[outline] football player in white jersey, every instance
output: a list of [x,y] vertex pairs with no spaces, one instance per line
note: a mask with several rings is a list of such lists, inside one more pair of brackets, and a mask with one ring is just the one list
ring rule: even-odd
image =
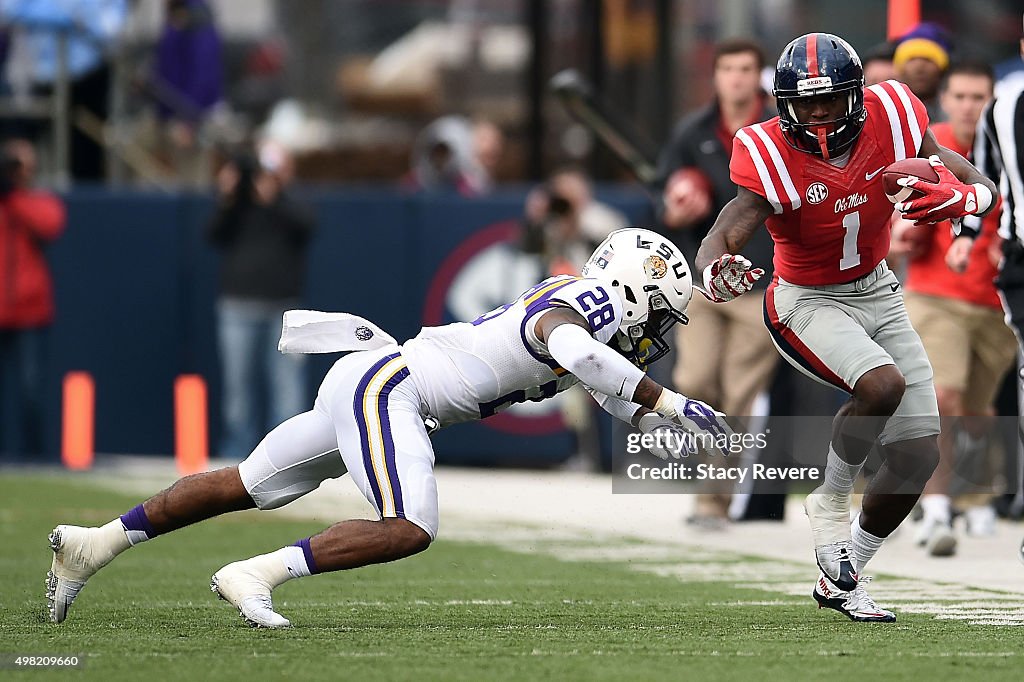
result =
[[[348,519],[282,549],[224,566],[214,574],[210,588],[237,608],[250,625],[277,628],[291,623],[272,609],[271,590],[289,579],[395,560],[423,551],[435,539],[438,527],[437,493],[427,424],[441,426],[488,417],[516,402],[545,399],[581,381],[606,411],[648,433],[671,432],[673,442],[687,433],[700,435],[702,444],[731,434],[722,414],[661,386],[645,376],[644,368],[669,350],[664,338],[672,324],[683,322],[693,286],[686,262],[670,241],[645,229],[631,228],[615,231],[596,249],[579,278],[564,276],[546,279],[511,302],[473,321],[425,329],[400,346],[369,322],[340,313],[347,322],[332,327],[330,314],[302,312],[313,319],[312,332],[292,347],[309,352],[371,347],[340,358],[323,379],[313,409],[278,425],[240,465],[186,477],[100,528],[58,525],[49,536],[54,555],[46,585],[50,619],[61,623],[87,580],[120,552],[148,539],[233,510],[278,508],[317,488],[322,481],[348,473],[380,517],[377,521]],[[289,332],[308,331],[286,317],[282,348],[289,347]],[[663,458],[680,455],[663,447],[654,453]]]

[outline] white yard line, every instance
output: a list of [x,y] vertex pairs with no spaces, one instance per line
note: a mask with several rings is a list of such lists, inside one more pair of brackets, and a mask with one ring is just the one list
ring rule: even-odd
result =
[[[683,524],[695,501],[693,495],[613,495],[610,477],[582,473],[443,468],[437,470],[441,515],[440,538],[492,543],[518,551],[547,553],[564,560],[631,562],[632,568],[691,581],[727,580],[740,586],[808,598],[817,575],[808,526],[798,500],[789,500],[785,522],[751,522],[736,524],[721,532],[698,531]],[[980,539],[961,536],[956,557],[942,559],[930,558],[913,543],[911,530],[903,529],[890,539],[868,567],[868,573],[889,575],[873,582],[870,591],[879,603],[909,612],[931,613],[939,618],[965,620],[974,624],[1024,625],[1024,566],[1017,557],[1024,525],[999,521],[996,537]],[[319,490],[273,513],[295,518],[314,519],[326,525],[345,518],[374,516],[347,476],[323,484]],[[95,475],[96,481],[142,496],[156,491],[175,477],[168,465],[135,460],[118,467],[119,476]]]

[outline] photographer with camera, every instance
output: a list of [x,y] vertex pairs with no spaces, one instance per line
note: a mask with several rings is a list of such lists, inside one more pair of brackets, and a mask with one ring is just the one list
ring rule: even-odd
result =
[[65,225],[65,210],[62,201],[51,193],[31,189],[36,167],[35,151],[28,141],[18,139],[5,142],[0,149],[0,454],[36,455],[42,452],[42,377],[47,329],[54,319],[53,287],[43,247],[59,236]]
[[[282,148],[270,142],[262,145],[257,156],[242,153],[226,164],[218,175],[219,205],[208,228],[209,240],[221,250],[221,289],[217,311],[223,385],[223,435],[220,456],[237,460],[245,458],[257,444],[261,435],[295,414],[303,411],[307,400],[304,377],[304,355],[279,353],[276,349],[284,311],[299,307],[306,271],[307,249],[314,227],[310,214],[291,200],[285,191],[293,176],[291,156]],[[260,385],[267,388],[266,402],[258,401]]]
[[628,226],[627,218],[619,211],[594,199],[590,180],[579,168],[564,167],[553,174],[544,185],[535,188],[528,194],[524,208],[525,218],[524,251],[541,255],[547,275],[566,274],[577,275],[592,251],[612,231]]

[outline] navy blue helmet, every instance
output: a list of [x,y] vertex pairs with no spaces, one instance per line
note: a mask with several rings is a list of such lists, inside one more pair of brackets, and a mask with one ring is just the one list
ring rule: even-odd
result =
[[[781,129],[787,142],[796,149],[829,159],[840,155],[852,147],[863,128],[867,113],[864,106],[864,76],[860,58],[849,44],[837,36],[826,33],[811,33],[795,39],[783,50],[775,73],[773,94],[777,100]],[[798,120],[792,104],[795,99],[835,93],[846,98],[845,114],[832,121],[802,123]]]

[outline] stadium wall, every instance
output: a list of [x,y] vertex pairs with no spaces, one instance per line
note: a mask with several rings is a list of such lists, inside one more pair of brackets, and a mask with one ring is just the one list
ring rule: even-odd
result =
[[[49,334],[45,381],[46,452],[56,460],[60,445],[60,385],[66,371],[87,370],[96,380],[96,450],[101,453],[164,454],[173,452],[173,380],[181,373],[199,373],[209,382],[211,453],[218,451],[220,388],[214,310],[217,291],[218,254],[204,239],[203,230],[212,210],[211,196],[171,195],[81,188],[66,195],[69,219],[67,231],[48,251],[55,281],[58,317]],[[483,253],[513,252],[525,190],[511,190],[478,200],[444,196],[416,197],[380,189],[302,192],[301,197],[315,212],[318,228],[311,249],[305,305],[314,309],[352,312],[369,318],[400,340],[413,336],[424,325],[457,320],[451,308],[453,287],[475,286],[465,274]],[[575,448],[556,407],[529,406],[522,413],[504,414],[486,423],[461,425],[433,436],[439,462],[524,465],[560,462]],[[624,211],[635,225],[649,223],[649,203],[640,192],[604,187],[600,198]],[[314,356],[309,364],[309,398],[311,403],[320,380],[336,356]]]

